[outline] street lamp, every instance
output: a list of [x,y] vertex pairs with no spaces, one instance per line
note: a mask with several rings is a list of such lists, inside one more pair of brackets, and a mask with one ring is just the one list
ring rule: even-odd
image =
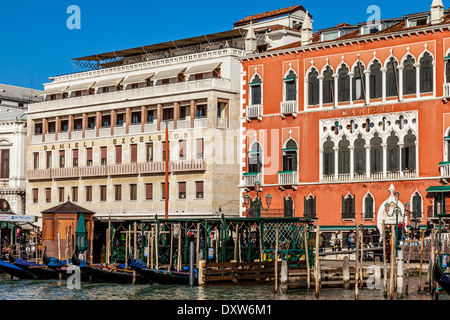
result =
[[272,196],[268,193],[265,198],[266,198],[266,202],[267,208],[263,207],[261,199],[259,198],[259,194],[262,190],[261,188],[261,184],[259,181],[255,181],[254,184],[256,195],[256,197],[252,202],[250,197],[247,192],[243,197],[244,199],[244,203],[248,210],[252,208],[258,208],[265,211],[268,211],[270,207],[272,200]]
[[405,206],[405,212],[409,214],[410,224],[412,230],[416,230],[419,228],[420,224],[420,220],[415,217],[413,212],[409,211],[410,205],[407,201],[404,206]]

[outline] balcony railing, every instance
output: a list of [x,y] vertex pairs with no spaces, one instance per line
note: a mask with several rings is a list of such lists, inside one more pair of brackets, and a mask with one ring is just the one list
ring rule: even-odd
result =
[[51,177],[54,179],[61,178],[76,178],[79,176],[78,169],[79,168],[55,168],[57,169],[52,169]]
[[355,219],[355,212],[345,212],[341,214],[342,216],[342,220],[351,220]]
[[172,161],[170,164],[170,171],[173,172],[197,171],[201,171],[205,170],[205,163],[203,159],[197,159],[195,160],[186,160]]
[[450,176],[450,162],[441,162],[439,163],[440,169],[440,174],[442,178],[449,178]]
[[263,106],[259,104],[257,105],[248,105],[246,109],[246,117],[250,119],[251,118],[261,118],[263,114]]
[[159,161],[157,162],[153,162],[139,163],[138,166],[138,172],[141,174],[160,173],[165,172],[165,162],[163,161]]
[[35,170],[28,170],[26,175],[28,180],[34,180],[47,179],[51,179],[51,169],[39,169]]
[[279,184],[282,185],[292,185],[297,184],[298,181],[297,180],[298,175],[297,171],[285,171],[283,172],[279,172],[278,175]]
[[123,175],[138,174],[138,167],[137,163],[130,163],[126,164],[120,164],[108,165],[107,169],[108,173],[108,175]]
[[281,114],[284,116],[290,114],[292,114],[295,118],[298,112],[298,106],[297,101],[293,100],[289,101],[282,101],[281,104]]
[[191,128],[191,123],[190,119],[186,120],[178,120],[177,123],[177,129],[186,129]]
[[221,129],[225,129],[228,128],[228,121],[227,119],[219,118],[218,117],[218,122],[217,127]]
[[450,83],[444,83],[443,86],[443,96],[446,97],[450,97]]
[[435,209],[433,205],[429,206],[427,206],[427,218],[438,218],[437,214],[450,214],[450,205],[448,205],[442,208],[439,209],[441,210],[437,210],[439,208],[436,208],[436,214],[435,213]]
[[207,128],[208,126],[208,119],[206,118],[195,118],[194,121],[194,128]]
[[[338,178],[336,180],[334,174],[324,175],[322,179],[323,182],[330,182],[339,181],[343,182],[360,181],[384,180],[394,179],[396,180],[417,178],[418,176],[416,169],[411,171],[403,171],[403,175],[400,171],[392,172],[386,172],[386,176],[383,175],[383,172],[376,172],[370,173],[369,179],[365,173],[354,173],[353,178],[351,178],[351,174],[338,174]],[[442,174],[442,166],[441,168],[441,176]],[[450,167],[450,162],[449,165]]]
[[244,180],[244,187],[253,187],[256,181],[260,181],[258,182],[262,183],[262,174],[260,173],[254,172],[256,173],[245,173],[243,174]]
[[104,176],[107,176],[107,166],[89,166],[85,167],[80,167],[79,170],[79,176],[82,177]]

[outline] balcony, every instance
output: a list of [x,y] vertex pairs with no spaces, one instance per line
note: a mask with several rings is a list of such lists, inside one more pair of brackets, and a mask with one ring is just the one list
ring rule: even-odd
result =
[[228,127],[228,121],[227,119],[219,118],[218,117],[218,122],[217,127],[221,129],[227,129]]
[[55,133],[47,133],[45,136],[45,142],[55,142]]
[[55,168],[57,169],[52,169],[51,177],[54,179],[65,178],[78,178],[79,174],[78,173],[78,168]]
[[253,118],[257,118],[258,120],[262,120],[263,110],[263,105],[259,105],[261,104],[257,105],[248,105],[246,109],[246,116],[248,120],[252,119]]
[[297,101],[293,100],[289,101],[282,101],[281,104],[281,114],[283,118],[287,115],[291,115],[294,117],[296,117],[298,112],[298,106]]
[[144,131],[147,132],[156,132],[157,130],[157,123],[155,122],[153,123],[146,123],[144,126]]
[[86,129],[85,132],[85,138],[87,139],[91,138],[95,138],[96,136],[96,130],[94,129]]
[[298,182],[298,172],[296,171],[281,171],[283,172],[278,172],[278,177],[279,185],[282,186],[293,186],[297,184]]
[[89,166],[87,167],[80,167],[79,170],[79,176],[82,177],[88,177],[103,176],[107,176],[107,166]]
[[450,162],[441,162],[439,163],[440,169],[440,174],[441,178],[450,178]]
[[183,172],[200,171],[204,171],[205,169],[205,163],[203,159],[197,159],[195,160],[185,160],[173,161],[170,163],[170,167],[169,167],[171,172]]
[[443,86],[443,97],[448,98],[450,97],[450,83],[444,83]]
[[72,131],[71,136],[71,140],[78,140],[82,139],[82,131]]
[[107,137],[111,136],[111,128],[103,128],[99,129],[99,137]]
[[157,162],[153,162],[139,163],[138,166],[138,170],[139,174],[145,174],[160,173],[164,173],[165,171],[165,162],[163,161],[159,161]]
[[39,169],[35,170],[28,170],[26,176],[28,181],[29,180],[40,180],[51,179],[51,169]]
[[208,120],[205,116],[204,118],[195,118],[194,121],[194,128],[207,128],[208,126]]
[[68,140],[68,132],[59,132],[58,135],[58,141],[63,141]]
[[430,219],[439,219],[438,214],[450,214],[450,205],[446,205],[446,206],[439,208],[435,208],[432,204],[431,206],[427,206],[427,218]]
[[253,187],[256,181],[260,181],[258,182],[262,183],[262,174],[257,172],[252,172],[248,173],[244,173],[243,175],[244,179],[243,187]]
[[[370,173],[370,177],[367,177],[366,173],[354,173],[352,178],[350,173],[343,174],[339,174],[336,180],[334,174],[328,175],[324,175],[321,181],[324,182],[346,182],[367,181],[390,180],[401,180],[417,178],[418,176],[416,169],[411,171],[407,171],[399,172],[401,171],[390,172],[386,172],[386,175],[384,177],[383,172],[376,172]],[[441,170],[442,173],[442,167]]]
[[127,164],[120,164],[108,165],[107,170],[108,175],[129,175],[138,174],[138,167],[137,163],[129,163]]

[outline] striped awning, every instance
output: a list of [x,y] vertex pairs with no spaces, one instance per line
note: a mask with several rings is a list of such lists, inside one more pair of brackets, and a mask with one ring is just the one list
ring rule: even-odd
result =
[[145,82],[155,74],[156,73],[144,73],[146,74],[133,75],[126,78],[122,83],[123,84],[133,84]]
[[153,80],[167,79],[174,78],[178,77],[179,74],[183,72],[186,68],[182,67],[184,68],[169,69],[171,70],[164,70],[157,73],[153,78]]
[[62,94],[66,91],[69,86],[65,85],[66,86],[57,86],[46,89],[40,96],[50,95],[57,94]]
[[450,192],[450,185],[444,185],[440,186],[433,186],[429,187],[426,191],[430,193],[445,192]]
[[72,85],[71,84],[67,90],[69,92],[80,91],[87,90],[91,89],[95,82],[84,82],[86,83],[81,83]]
[[120,84],[120,82],[125,78],[123,77],[117,77],[119,78],[114,78],[101,80],[96,82],[92,87],[93,88],[98,88],[105,87],[116,86]]
[[212,72],[218,68],[221,64],[221,62],[214,62],[216,63],[211,63],[202,65],[198,65],[190,67],[185,73],[186,74],[196,74]]

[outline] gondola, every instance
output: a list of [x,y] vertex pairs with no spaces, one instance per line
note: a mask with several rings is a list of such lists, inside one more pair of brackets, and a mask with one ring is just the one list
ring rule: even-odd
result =
[[[74,251],[72,258],[72,263],[80,267],[81,272],[92,277],[92,280],[105,283],[110,283],[131,284],[133,280],[133,271],[129,270],[123,268],[123,265],[113,268],[101,265],[89,265],[85,263],[85,261],[79,259]],[[136,279],[135,283],[140,284],[148,284],[153,282],[148,280],[144,277],[137,273],[136,274]]]
[[12,276],[20,279],[33,280],[37,279],[35,275],[11,263],[1,260],[0,261],[0,270]]
[[45,265],[36,263],[15,257],[11,252],[9,258],[10,263],[34,275],[36,279],[41,280],[46,280],[59,279],[59,273],[51,268],[50,268]]
[[[185,285],[189,285],[189,272],[172,271],[170,272],[166,270],[161,270],[149,269],[144,262],[137,260],[132,260],[129,264],[131,268],[150,281],[160,284],[167,285],[178,284]],[[194,284],[198,284],[198,279],[197,274],[194,274]]]
[[450,276],[444,273],[444,272],[441,267],[440,263],[441,255],[438,254],[437,257],[434,267],[433,271],[435,280],[446,293],[450,295]]

